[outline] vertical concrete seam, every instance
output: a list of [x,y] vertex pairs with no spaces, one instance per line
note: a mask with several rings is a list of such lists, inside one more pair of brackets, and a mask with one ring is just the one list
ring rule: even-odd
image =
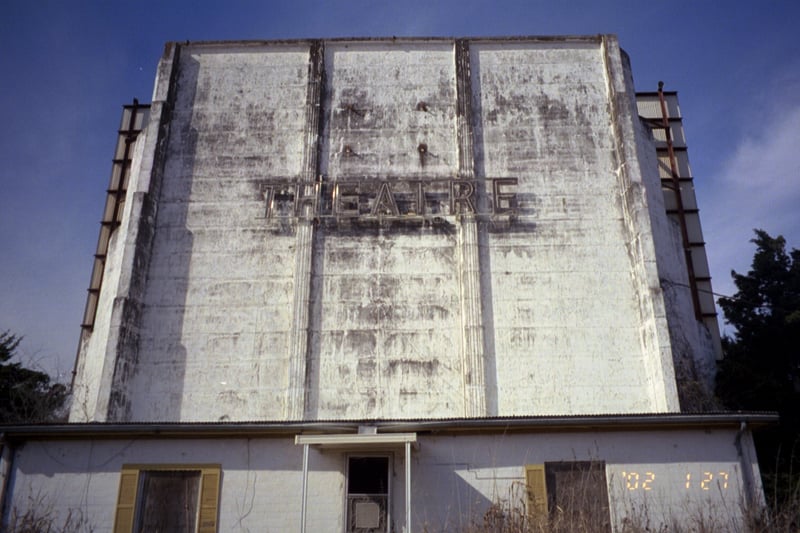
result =
[[[480,264],[478,232],[478,222],[473,215],[462,214],[458,217],[460,226],[458,235],[459,257],[459,276],[462,332],[461,337],[461,353],[465,408],[465,416],[472,417],[486,416],[486,401],[484,357],[484,338],[480,278]],[[474,161],[471,98],[471,79],[469,42],[465,40],[455,40],[454,47],[456,76],[458,168],[458,178],[463,179],[474,179]]]
[[[299,217],[297,224],[296,243],[294,263],[294,295],[292,321],[289,342],[289,369],[287,393],[285,409],[286,418],[290,420],[302,420],[305,415],[307,393],[306,389],[309,351],[311,290],[312,270],[314,247],[314,222],[311,217]],[[324,46],[322,40],[315,40],[310,44],[306,101],[306,116],[303,167],[301,173],[300,194],[305,195],[309,183],[318,183],[321,121],[322,109],[322,86],[324,82]]]
[[471,94],[472,96],[471,83],[470,55],[469,42],[465,40],[455,40],[456,98],[457,141],[458,153],[458,168],[459,178],[468,179],[474,179],[474,165]]

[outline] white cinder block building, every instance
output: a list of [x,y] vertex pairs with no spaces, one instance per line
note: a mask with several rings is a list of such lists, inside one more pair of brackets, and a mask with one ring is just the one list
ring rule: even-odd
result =
[[715,523],[724,528],[742,527],[747,511],[763,499],[750,429],[775,420],[772,414],[708,413],[703,394],[712,380],[719,336],[675,93],[642,93],[637,104],[627,59],[613,36],[494,39],[373,39],[169,44],[161,61],[150,106],[126,105],[77,359],[69,424],[4,428],[2,515],[6,524],[37,508],[101,531],[287,531],[378,532],[465,531],[477,524],[509,520],[611,531],[628,524]]

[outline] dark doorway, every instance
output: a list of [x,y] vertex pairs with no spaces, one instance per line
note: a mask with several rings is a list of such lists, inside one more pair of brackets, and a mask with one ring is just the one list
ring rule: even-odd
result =
[[389,457],[383,456],[348,457],[347,488],[347,504],[346,529],[347,533],[379,533],[388,531],[389,475]]

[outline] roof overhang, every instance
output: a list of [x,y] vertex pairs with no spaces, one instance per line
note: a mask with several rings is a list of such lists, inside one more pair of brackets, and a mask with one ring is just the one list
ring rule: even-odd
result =
[[359,434],[341,434],[295,435],[295,445],[309,445],[325,449],[345,449],[352,450],[367,449],[371,450],[392,449],[403,447],[409,442],[414,448],[418,447],[416,433],[401,433]]
[[752,430],[777,424],[779,417],[775,412],[726,412],[702,414],[661,413],[651,414],[569,415],[561,416],[382,420],[223,422],[185,422],[85,423],[10,425],[0,426],[0,435],[5,440],[113,439],[122,438],[180,438],[293,437],[297,435],[320,436],[324,434],[348,434],[356,438],[360,427],[371,426],[378,435],[411,433],[438,434],[514,432],[544,433],[551,432],[658,431],[695,429],[738,428],[744,424]]

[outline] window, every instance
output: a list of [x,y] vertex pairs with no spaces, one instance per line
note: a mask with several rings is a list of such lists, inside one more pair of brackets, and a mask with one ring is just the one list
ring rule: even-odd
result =
[[356,457],[348,457],[346,533],[376,533],[388,531],[389,519],[388,515],[389,503],[389,456],[368,456]]
[[567,531],[580,528],[603,532],[611,532],[605,465],[603,462],[592,461],[584,462],[557,462],[526,466],[526,483],[528,491],[528,514],[535,523],[545,520],[553,531]]
[[217,533],[217,513],[220,478],[220,465],[124,465],[121,473],[114,528],[114,533],[166,532],[207,533]]

